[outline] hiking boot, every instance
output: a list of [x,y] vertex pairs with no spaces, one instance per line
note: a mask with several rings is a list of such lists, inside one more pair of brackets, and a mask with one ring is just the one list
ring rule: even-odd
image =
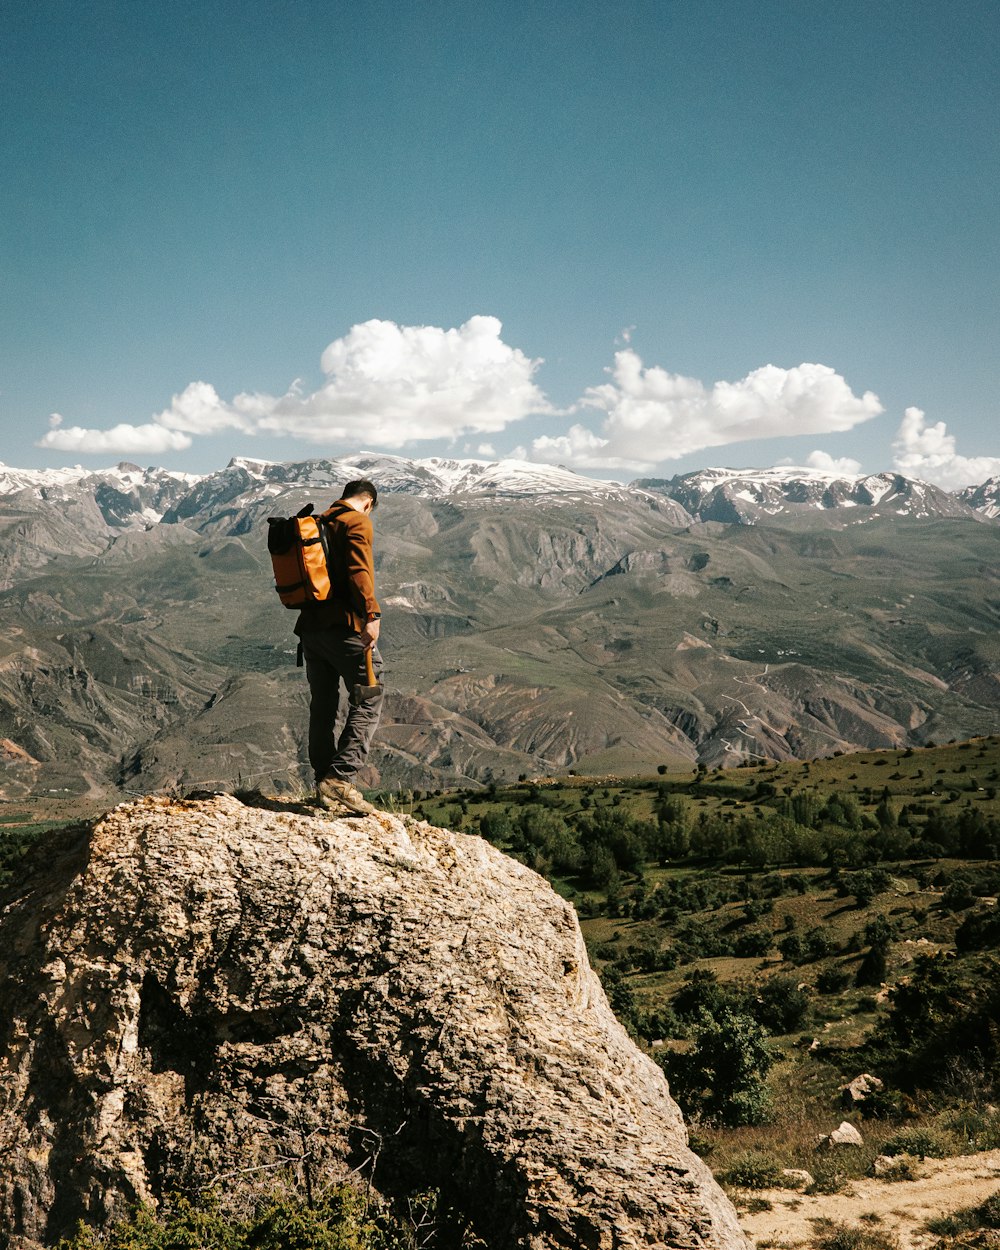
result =
[[325,777],[317,786],[317,801],[320,806],[329,811],[346,812],[357,814],[370,814],[377,810],[365,800],[361,793],[346,780],[333,777]]

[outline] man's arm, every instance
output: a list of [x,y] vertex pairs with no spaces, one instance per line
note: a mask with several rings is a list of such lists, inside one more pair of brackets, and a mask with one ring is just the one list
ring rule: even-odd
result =
[[375,594],[373,551],[373,529],[369,519],[364,513],[355,513],[347,517],[346,574],[355,610],[366,622],[360,633],[368,649],[374,646],[379,636],[381,610]]

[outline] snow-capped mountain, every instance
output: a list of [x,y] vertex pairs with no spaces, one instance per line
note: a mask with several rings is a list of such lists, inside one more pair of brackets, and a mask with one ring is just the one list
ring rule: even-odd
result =
[[123,463],[97,471],[76,467],[45,470],[22,470],[0,464],[0,497],[52,502],[92,500],[111,529],[142,528],[158,523],[194,522],[198,529],[211,518],[231,517],[238,533],[256,521],[262,506],[297,509],[311,495],[317,507],[326,506],[350,478],[366,477],[376,482],[382,492],[484,505],[537,497],[549,504],[644,498],[658,500],[658,510],[679,527],[694,519],[747,525],[811,517],[838,526],[881,516],[943,517],[960,516],[992,521],[1000,516],[1000,478],[955,494],[892,472],[853,476],[800,467],[737,470],[713,467],[668,479],[638,479],[628,484],[586,477],[566,468],[512,459],[493,461],[473,459],[411,458],[367,451],[347,456],[278,463],[250,457],[234,457],[224,469],[203,476]]
[[[367,478],[375,482],[380,492],[487,505],[513,499],[543,498],[548,502],[636,497],[636,489],[621,484],[588,478],[561,467],[534,464],[519,460],[484,461],[436,458],[414,459],[378,453],[362,453],[336,459],[320,458],[286,463],[234,457],[223,471],[201,478],[164,516],[165,522],[194,521],[197,526],[225,510],[232,519],[238,533],[265,503],[277,510],[295,510],[310,496],[317,507],[327,506],[350,479]],[[672,503],[679,526],[691,520],[680,506]]]
[[994,477],[978,485],[967,487],[957,493],[958,498],[989,519],[995,519],[1000,517],[1000,477]]
[[836,510],[858,510],[856,518],[844,514],[843,523],[876,515],[909,516],[918,518],[977,515],[970,504],[936,486],[889,472],[860,476],[852,476],[801,467],[781,466],[773,468],[736,470],[714,467],[668,479],[639,479],[632,485],[667,495],[701,520],[735,524],[754,524],[778,518],[828,514]]
[[227,468],[232,471],[241,471],[266,483],[336,488],[351,478],[365,477],[375,481],[381,490],[427,497],[482,495],[515,497],[560,494],[596,496],[621,493],[625,489],[622,484],[589,478],[562,467],[538,464],[514,459],[495,461],[437,458],[414,459],[379,453],[363,452],[347,457],[286,463],[234,458]]
[[0,464],[0,496],[18,496],[20,505],[31,499],[51,503],[66,502],[83,497],[92,497],[108,525],[116,528],[156,524],[175,501],[184,496],[199,479],[198,475],[170,471],[155,467],[143,468],[124,461],[113,467],[95,471],[78,466],[43,470],[23,470]]

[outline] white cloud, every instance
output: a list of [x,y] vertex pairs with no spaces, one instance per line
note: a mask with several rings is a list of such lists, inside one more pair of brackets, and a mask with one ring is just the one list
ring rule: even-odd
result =
[[476,315],[459,327],[401,326],[391,321],[373,320],[353,326],[347,335],[328,344],[320,360],[327,379],[318,390],[305,394],[298,378],[282,396],[242,392],[226,403],[208,382],[192,382],[144,427],[122,425],[107,431],[74,429],[46,433],[39,446],[87,451],[173,450],[191,443],[178,441],[181,435],[208,435],[227,430],[284,435],[317,444],[347,443],[354,447],[397,447],[417,441],[497,432],[530,413],[552,413],[552,406],[532,378],[542,362],[503,342],[499,319]]
[[579,404],[605,412],[600,437],[577,425],[562,439],[539,439],[532,445],[539,459],[569,459],[579,467],[624,467],[642,470],[705,448],[754,439],[845,431],[883,412],[883,406],[871,391],[857,398],[843,378],[827,365],[804,363],[787,370],[769,364],[734,383],[719,381],[709,388],[696,379],[673,374],[657,366],[646,368],[636,352],[629,347],[616,353],[611,382],[587,389]]
[[808,467],[824,472],[841,474],[847,476],[854,476],[860,473],[861,467],[860,462],[849,457],[835,458],[825,451],[815,450],[807,457],[806,462]]
[[156,424],[141,425],[119,424],[106,431],[76,427],[58,427],[50,429],[37,444],[42,447],[56,450],[98,454],[159,454],[170,451],[185,450],[191,446],[193,440],[186,434],[166,429]]
[[63,423],[63,417],[58,413],[53,412],[48,418],[48,422],[50,429],[58,429]]
[[532,448],[537,458],[546,462],[573,464],[583,467],[593,467],[610,466],[612,462],[602,450],[608,445],[609,440],[598,436],[580,424],[574,424],[564,436],[542,436],[533,441]]
[[497,454],[494,446],[489,443],[480,443],[476,449],[477,455],[490,458],[496,458]]
[[235,429],[250,433],[254,430],[252,421],[235,409],[224,403],[211,384],[198,381],[189,384],[182,392],[173,396],[170,407],[153,417],[154,422],[168,429],[201,435],[214,434],[226,429]]
[[551,412],[551,405],[532,379],[540,363],[501,341],[501,323],[494,317],[475,316],[456,330],[427,326],[400,326],[392,322],[373,320],[359,325],[324,349],[321,363],[328,380],[318,391],[305,396],[290,392],[280,399],[258,395],[237,395],[233,407],[253,421],[256,430],[290,435],[316,443],[347,440],[356,445],[393,447],[419,440],[496,432],[532,412]]
[[905,410],[903,419],[893,443],[894,467],[906,476],[930,482],[949,490],[981,482],[992,476],[1000,475],[1000,457],[983,456],[967,457],[957,454],[955,436],[949,435],[944,421],[927,426],[924,412],[915,406]]

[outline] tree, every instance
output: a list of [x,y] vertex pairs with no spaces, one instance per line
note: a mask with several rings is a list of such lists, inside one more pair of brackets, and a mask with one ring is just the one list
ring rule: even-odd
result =
[[749,1015],[723,1008],[717,1017],[705,1014],[696,1030],[694,1048],[685,1054],[668,1053],[663,1060],[664,1069],[678,1099],[688,1113],[698,1112],[708,1121],[732,1127],[765,1123],[769,1108],[767,1076],[773,1063],[765,1029]]
[[888,1013],[880,1020],[864,1044],[862,1062],[905,1091],[938,1089],[947,1064],[960,1063],[976,1074],[979,1096],[990,1102],[1000,1096],[1000,960],[987,956],[960,959],[946,954],[918,957],[909,978],[892,989]]
[[855,984],[860,987],[877,987],[883,984],[886,978],[887,968],[887,944],[875,944],[868,951],[858,968],[855,979]]
[[617,1017],[625,1024],[632,1024],[636,1007],[635,997],[632,988],[619,968],[612,964],[601,971],[600,977],[610,1004]]
[[770,1032],[776,1034],[787,1034],[801,1028],[809,1012],[809,998],[794,978],[782,976],[771,976],[762,984],[756,997],[748,1006],[755,1019]]

